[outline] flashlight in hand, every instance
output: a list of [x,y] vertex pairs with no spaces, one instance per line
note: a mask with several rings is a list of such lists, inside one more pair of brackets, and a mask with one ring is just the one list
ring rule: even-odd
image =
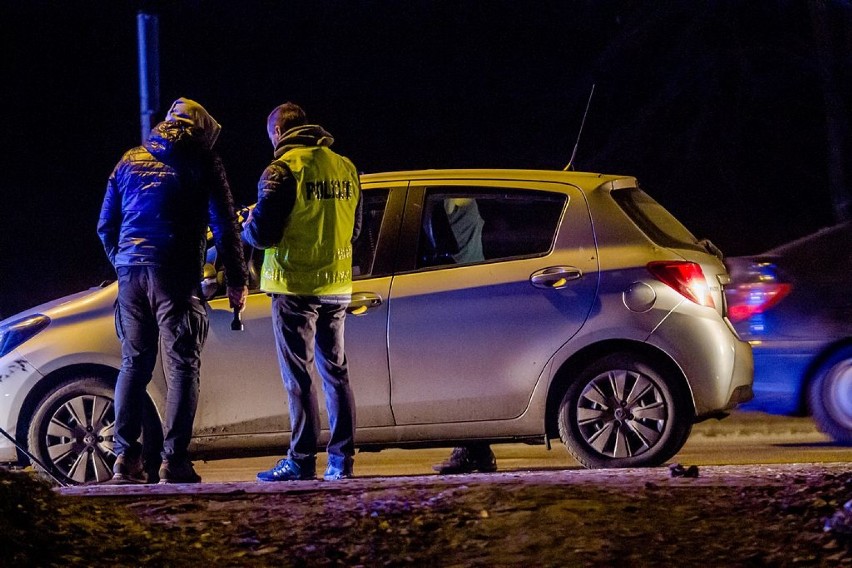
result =
[[244,326],[241,319],[241,313],[240,309],[235,307],[233,310],[233,318],[231,324],[231,330],[236,331],[244,331]]
[[244,327],[241,318],[241,312],[245,305],[247,297],[247,286],[237,287],[232,287],[228,286],[228,292],[229,304],[233,311],[233,316],[231,324],[231,329],[234,331],[243,331]]

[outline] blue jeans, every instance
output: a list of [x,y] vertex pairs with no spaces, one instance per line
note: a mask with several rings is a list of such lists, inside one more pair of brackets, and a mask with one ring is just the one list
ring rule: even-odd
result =
[[301,465],[312,469],[315,465],[320,424],[318,403],[313,379],[318,370],[322,380],[330,426],[330,437],[327,447],[329,465],[351,469],[354,452],[355,408],[353,395],[350,387],[347,361],[344,350],[344,326],[347,304],[323,303],[320,297],[275,294],[272,303],[272,318],[280,367],[288,398],[292,437],[287,457]]
[[167,394],[164,422],[162,459],[185,460],[197,407],[199,386],[200,356],[208,331],[208,317],[198,291],[199,283],[194,274],[186,274],[156,266],[117,267],[119,291],[116,306],[116,330],[122,345],[122,361],[115,392],[115,453],[141,456],[142,447],[138,440],[142,431],[143,410],[147,400],[146,388],[152,377],[160,340],[164,346],[161,355],[166,370]]

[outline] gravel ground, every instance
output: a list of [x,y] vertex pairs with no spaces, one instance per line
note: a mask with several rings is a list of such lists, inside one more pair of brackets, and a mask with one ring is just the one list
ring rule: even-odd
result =
[[[74,566],[197,566],[207,561],[216,566],[668,566],[852,566],[852,534],[839,530],[825,530],[826,523],[852,498],[852,469],[848,463],[763,466],[702,466],[695,477],[674,476],[671,468],[624,470],[564,470],[450,476],[374,477],[333,482],[257,483],[209,483],[193,486],[91,486],[54,490],[22,473],[4,475],[36,484],[0,501],[5,508],[17,499],[25,504],[0,516],[4,546],[0,564]],[[15,485],[2,477],[1,489]]]

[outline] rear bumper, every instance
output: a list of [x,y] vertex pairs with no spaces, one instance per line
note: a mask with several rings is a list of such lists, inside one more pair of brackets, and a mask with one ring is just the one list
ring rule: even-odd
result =
[[735,351],[733,368],[731,374],[731,392],[730,397],[726,405],[725,410],[731,409],[741,404],[748,402],[754,398],[753,384],[754,370],[754,360],[753,351],[750,345],[734,336],[734,345]]
[[696,317],[694,310],[686,316],[673,311],[647,341],[668,353],[680,367],[686,379],[692,395],[697,418],[721,413],[752,398],[754,362],[751,346],[747,342],[740,340],[726,321],[713,314],[706,317]]
[[820,349],[810,345],[790,342],[773,342],[756,342],[752,344],[754,356],[754,399],[742,408],[780,415],[806,415],[805,392],[808,372]]

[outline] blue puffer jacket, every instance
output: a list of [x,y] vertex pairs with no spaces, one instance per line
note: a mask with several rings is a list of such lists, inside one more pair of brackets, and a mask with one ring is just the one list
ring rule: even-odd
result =
[[205,256],[207,227],[212,229],[217,248],[224,263],[229,286],[238,287],[246,284],[247,276],[232,197],[223,165],[217,155],[208,148],[203,130],[187,121],[167,120],[155,126],[144,145],[133,148],[125,153],[110,175],[97,229],[112,266],[155,265],[168,267],[187,274],[191,271],[200,277]]

